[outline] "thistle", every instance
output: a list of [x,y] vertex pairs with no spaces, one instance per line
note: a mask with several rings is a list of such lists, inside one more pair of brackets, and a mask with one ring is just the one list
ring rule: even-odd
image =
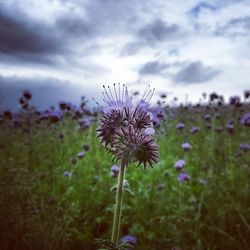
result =
[[98,136],[102,145],[113,155],[113,159],[120,162],[116,197],[116,201],[112,233],[111,241],[114,246],[118,247],[119,239],[119,235],[121,220],[122,203],[123,195],[123,183],[125,174],[125,170],[128,165],[133,162],[137,162],[139,167],[142,164],[145,170],[149,164],[153,168],[153,164],[158,162],[159,156],[159,151],[154,136],[153,114],[150,110],[150,105],[149,103],[155,91],[150,89],[150,86],[147,87],[141,99],[134,101],[129,95],[126,85],[114,84],[113,87],[107,87],[103,86],[103,90],[102,94],[105,105],[103,108],[103,115],[100,121],[97,131]]

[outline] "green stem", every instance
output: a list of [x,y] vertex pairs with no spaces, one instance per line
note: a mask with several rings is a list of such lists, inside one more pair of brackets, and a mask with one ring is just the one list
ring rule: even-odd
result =
[[116,198],[116,202],[115,207],[113,224],[111,241],[115,244],[116,247],[118,247],[119,241],[119,236],[121,221],[122,204],[123,196],[123,182],[125,174],[125,165],[122,161],[120,167],[119,171],[117,189]]

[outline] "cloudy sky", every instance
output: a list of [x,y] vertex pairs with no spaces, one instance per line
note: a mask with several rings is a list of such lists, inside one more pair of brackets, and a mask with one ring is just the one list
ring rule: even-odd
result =
[[198,101],[203,92],[209,93],[215,91],[226,96],[238,94],[242,95],[243,91],[250,88],[250,0],[212,0],[208,1],[188,0],[148,0],[144,1],[136,0],[8,0],[0,2],[0,108],[11,107],[17,107],[17,99],[23,89],[30,89],[34,94],[34,103],[42,108],[56,103],[61,100],[68,100],[78,104],[81,96],[100,98],[103,84],[126,83],[130,90],[143,90],[148,83],[156,89],[156,93],[168,93],[169,102],[175,95],[183,102],[187,97],[189,101]]

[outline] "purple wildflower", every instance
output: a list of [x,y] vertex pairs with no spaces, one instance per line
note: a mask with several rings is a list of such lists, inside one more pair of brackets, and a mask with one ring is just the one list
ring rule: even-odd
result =
[[118,89],[114,83],[114,89],[112,92],[110,87],[106,88],[104,85],[103,99],[106,105],[103,110],[104,114],[100,122],[99,128],[97,128],[98,136],[107,149],[113,153],[115,159],[125,163],[126,164],[137,161],[139,165],[143,164],[145,169],[148,163],[150,165],[157,162],[159,156],[158,147],[153,136],[152,137],[153,130],[148,128],[153,128],[153,115],[150,111],[150,107],[149,102],[155,90],[146,89],[142,98],[134,104],[128,94],[127,88],[124,84],[122,89],[118,83]]
[[240,97],[238,96],[231,96],[229,100],[229,104],[231,105],[238,106],[240,103]]
[[175,170],[180,170],[184,167],[186,163],[185,160],[181,159],[177,161],[176,161],[174,165],[174,167],[177,169]]
[[188,142],[186,142],[182,144],[182,149],[185,151],[189,151],[192,147]]
[[131,235],[127,235],[121,238],[121,243],[129,242],[131,244],[135,245],[137,241],[136,237],[135,237]]
[[181,172],[178,177],[178,179],[180,182],[184,182],[190,180],[190,175],[189,174],[185,172]]
[[113,165],[111,168],[111,172],[110,173],[111,177],[115,178],[115,176],[116,178],[119,172],[119,167],[117,165]]
[[198,127],[191,127],[193,128],[189,131],[193,134],[194,134],[200,131],[200,128]]
[[246,126],[249,127],[250,127],[250,112],[245,114],[244,114],[242,118],[241,119],[241,123]]
[[179,123],[176,125],[176,129],[181,130],[183,130],[185,128],[185,124],[181,123]]
[[207,114],[205,116],[204,114],[204,118],[206,121],[210,121],[211,119],[211,115]]
[[85,153],[86,152],[80,151],[82,152],[77,153],[77,157],[80,159],[82,159],[84,157]]
[[71,177],[72,175],[73,174],[69,171],[66,171],[62,174],[66,177]]
[[250,151],[250,144],[245,143],[241,143],[240,145],[240,149],[244,151],[245,152],[246,152]]
[[233,133],[234,131],[234,125],[232,124],[228,124],[227,123],[226,128],[229,133]]
[[92,117],[87,116],[89,117],[85,117],[83,118],[78,120],[78,124],[79,124],[81,129],[85,129],[91,126],[93,118],[92,120]]
[[62,117],[62,113],[59,111],[49,111],[48,113],[48,117],[49,117],[51,122],[54,123],[58,122]]

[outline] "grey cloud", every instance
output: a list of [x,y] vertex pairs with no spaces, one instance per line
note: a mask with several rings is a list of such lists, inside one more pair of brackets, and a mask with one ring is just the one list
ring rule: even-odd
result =
[[240,36],[249,36],[250,26],[250,16],[246,16],[248,17],[236,18],[234,18],[229,21],[229,22],[222,26],[217,27],[217,29],[215,32],[216,35],[221,36],[227,36],[231,37]]
[[51,77],[39,77],[35,76],[31,77],[22,77],[16,76],[8,77],[4,77],[0,75],[0,97],[1,95],[0,110],[2,111],[8,109],[16,111],[20,108],[18,101],[21,95],[23,90],[29,89],[33,93],[32,104],[41,110],[48,108],[52,105],[58,107],[58,102],[63,100],[72,102],[74,104],[80,104],[80,97],[83,95],[88,96],[86,97],[94,96],[94,90],[90,88],[85,88],[80,85],[73,84],[68,81],[63,81],[59,79]]
[[165,69],[166,69],[170,67],[170,64],[161,63],[157,61],[151,61],[146,63],[140,68],[139,73],[141,75],[148,75],[146,74],[155,75],[161,75]]
[[184,66],[174,77],[174,82],[178,84],[185,84],[202,83],[210,80],[217,76],[220,72],[220,71],[211,67],[207,67],[203,65],[203,63],[199,61],[195,62],[192,62]]
[[180,33],[180,26],[176,24],[173,24],[169,25],[164,22],[160,19],[156,19],[153,23],[151,23],[139,30],[138,35],[138,37],[150,43],[154,44],[155,42],[159,42],[178,37]]
[[158,18],[159,19],[156,19],[152,22],[140,28],[135,32],[134,33],[134,41],[127,44],[121,49],[120,55],[123,56],[128,56],[133,55],[137,53],[142,49],[146,47],[154,47],[157,43],[162,42],[166,42],[170,40],[177,39],[178,39],[184,35],[182,31],[180,26],[176,24],[168,24]]

